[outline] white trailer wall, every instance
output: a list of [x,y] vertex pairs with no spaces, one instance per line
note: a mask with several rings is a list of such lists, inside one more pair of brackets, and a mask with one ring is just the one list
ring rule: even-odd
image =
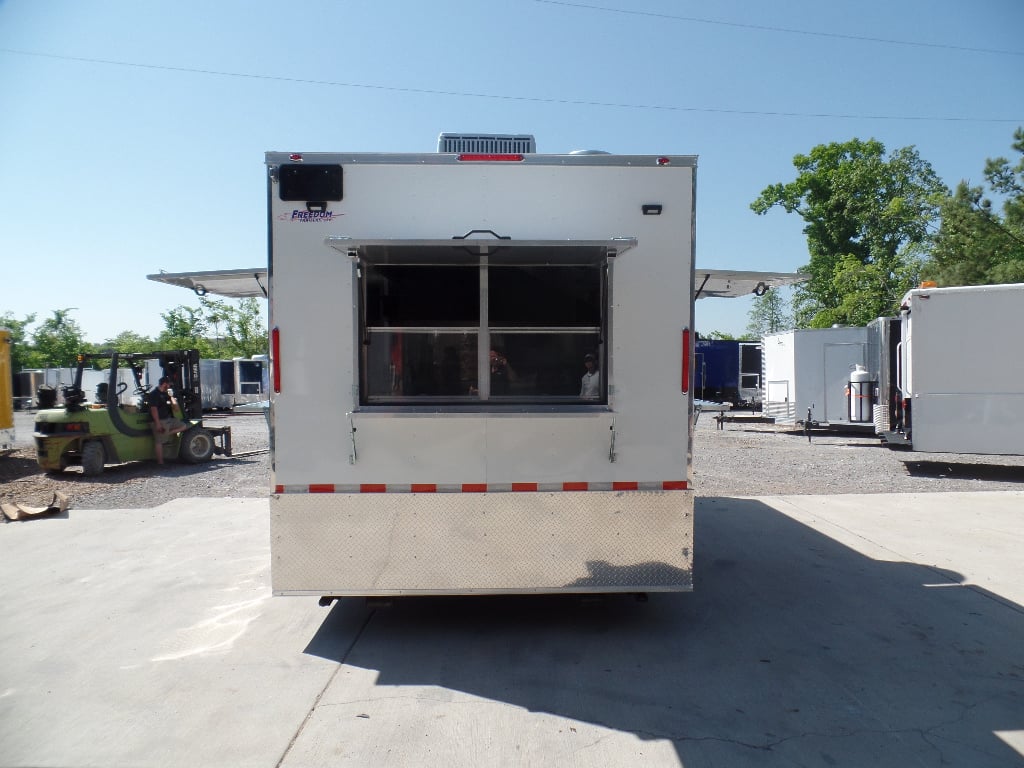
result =
[[[375,594],[689,589],[692,583],[692,487],[689,465],[691,400],[682,382],[693,350],[684,343],[684,329],[692,329],[694,158],[530,156],[518,163],[458,164],[453,156],[306,156],[305,163],[337,163],[345,168],[345,198],[315,215],[271,192],[272,276],[270,291],[271,328],[279,346],[274,362],[281,389],[271,397],[275,492],[271,499],[273,587],[278,594]],[[556,250],[576,242],[627,239],[636,245],[608,259],[606,363],[607,401],[599,404],[495,406],[486,402],[447,408],[372,405],[361,401],[359,360],[365,346],[358,316],[360,241],[409,239],[453,245],[453,238],[486,230],[519,242],[543,241]],[[564,362],[580,379],[583,355]],[[270,153],[270,166],[290,163],[289,155]],[[502,244],[486,234],[465,243],[472,254],[477,239]],[[351,238],[352,250],[329,237]],[[655,202],[658,214],[643,211]]]
[[850,423],[847,390],[849,375],[855,364],[864,364],[866,360],[867,331],[865,327],[842,327],[825,329],[799,329],[765,336],[762,341],[765,388],[762,412],[781,424],[792,424],[805,419],[810,408],[811,420],[831,424]]
[[1024,320],[1024,284],[932,289],[918,289],[906,294],[902,316],[902,338],[903,394],[911,403],[912,430],[911,439],[914,451],[1024,455],[1024,342],[1019,338]]

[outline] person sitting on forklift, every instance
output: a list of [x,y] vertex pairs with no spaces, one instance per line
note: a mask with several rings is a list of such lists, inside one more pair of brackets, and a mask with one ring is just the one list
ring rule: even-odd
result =
[[151,390],[148,396],[148,401],[152,422],[152,428],[154,433],[155,451],[156,459],[158,464],[163,464],[163,445],[175,434],[185,431],[188,427],[185,422],[173,416],[173,407],[178,404],[170,393],[171,377],[164,376],[159,379],[158,385]]

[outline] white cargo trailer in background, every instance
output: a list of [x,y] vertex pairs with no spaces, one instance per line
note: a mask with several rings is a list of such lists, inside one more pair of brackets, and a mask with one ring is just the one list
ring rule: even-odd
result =
[[900,429],[883,433],[883,439],[890,445],[911,447],[914,451],[958,453],[1024,455],[1024,343],[1019,339],[1024,320],[1024,284],[914,289],[903,298],[900,315],[901,322],[896,382],[900,392]]
[[204,410],[230,409],[236,406],[261,402],[269,399],[269,393],[266,356],[260,355],[249,358],[239,357],[231,359],[200,359],[201,396]]
[[836,327],[824,329],[799,329],[768,335],[763,338],[764,391],[761,412],[779,424],[797,424],[809,420],[821,426],[835,426],[852,429],[874,427],[869,419],[864,425],[851,420],[849,393],[849,383],[857,365],[866,365],[867,329],[862,327]]

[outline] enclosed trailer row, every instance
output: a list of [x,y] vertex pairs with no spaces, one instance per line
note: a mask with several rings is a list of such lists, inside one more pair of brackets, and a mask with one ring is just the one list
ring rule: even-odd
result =
[[236,406],[261,402],[269,399],[269,368],[266,355],[260,355],[249,358],[219,359],[205,359],[200,361],[202,388],[202,402],[204,410],[217,410],[230,409]]
[[760,342],[701,338],[696,341],[695,354],[694,381],[695,397],[700,400],[755,407],[761,404],[762,347]]
[[869,429],[890,446],[926,452],[1024,455],[1024,346],[1015,340],[1016,329],[1024,325],[1024,284],[938,288],[926,285],[905,294],[898,317],[876,318],[865,327],[795,330],[764,337],[764,414],[783,424],[808,423],[842,429]]
[[[262,402],[269,398],[269,373],[266,355],[259,355],[251,358],[219,359],[200,359],[202,387],[202,409],[206,411],[228,409],[238,405]],[[63,405],[64,388],[72,385],[76,375],[76,368],[46,368],[19,371],[14,378],[14,385],[18,395],[14,400],[22,407],[50,408]],[[88,369],[82,371],[81,390],[96,402],[106,402],[105,389],[108,385],[109,370]],[[133,404],[140,394],[129,369],[117,370],[119,400],[123,406]],[[161,374],[160,366],[151,360],[142,362],[144,369],[141,380],[145,389],[156,386]]]

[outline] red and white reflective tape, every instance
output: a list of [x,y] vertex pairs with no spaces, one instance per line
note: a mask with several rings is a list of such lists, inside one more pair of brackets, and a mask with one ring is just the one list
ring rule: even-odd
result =
[[665,491],[688,490],[688,482],[684,480],[667,481],[564,482],[560,483],[484,483],[438,484],[421,483],[405,484],[335,484],[275,485],[274,494],[303,494],[324,493],[328,494],[381,493],[489,493],[534,492],[599,491]]

